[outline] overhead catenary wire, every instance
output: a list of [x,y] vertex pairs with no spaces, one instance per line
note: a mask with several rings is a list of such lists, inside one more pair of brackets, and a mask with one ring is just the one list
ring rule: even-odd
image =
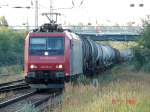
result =
[[81,0],[79,3],[79,4],[78,6],[75,2],[75,0],[72,0],[72,3],[73,7],[81,7],[83,4],[85,0]]

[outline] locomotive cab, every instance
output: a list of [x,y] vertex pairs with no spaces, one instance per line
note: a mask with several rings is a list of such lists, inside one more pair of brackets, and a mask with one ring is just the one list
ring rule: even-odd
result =
[[[60,81],[63,85],[65,73],[66,68],[65,67],[65,38],[63,34],[61,35],[54,34],[36,33],[30,33],[27,38],[28,38],[28,44],[26,44],[28,47],[28,52],[27,54],[28,60],[26,64],[26,70],[27,76],[25,76],[26,82],[27,82],[33,86],[35,86],[32,84],[36,84],[36,86],[41,83],[42,85],[43,83],[47,84],[50,82],[55,84],[56,82],[58,83],[59,81],[59,87],[60,85]],[[52,84],[50,85],[55,86],[57,85],[52,85]]]

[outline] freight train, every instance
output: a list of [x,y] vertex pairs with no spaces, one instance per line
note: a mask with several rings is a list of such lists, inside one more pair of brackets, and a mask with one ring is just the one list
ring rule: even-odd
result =
[[120,58],[120,53],[118,50],[106,45],[104,45],[98,44],[92,40],[88,37],[80,37],[76,34],[72,32],[69,30],[64,30],[60,25],[51,23],[49,24],[45,24],[36,29],[31,32],[29,32],[25,39],[24,54],[24,63],[25,77],[25,81],[30,84],[31,87],[36,88],[62,88],[64,87],[64,83],[69,81],[71,78],[75,78],[79,76],[84,74],[84,75],[88,76],[92,75],[109,67],[116,63],[118,63]]

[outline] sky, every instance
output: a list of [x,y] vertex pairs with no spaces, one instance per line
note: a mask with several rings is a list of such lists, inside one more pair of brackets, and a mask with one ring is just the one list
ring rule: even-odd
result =
[[[73,0],[75,6],[71,9],[67,9],[67,8],[71,8],[73,6],[72,1],[72,0],[52,0],[54,9],[62,8],[66,8],[66,9],[57,10],[56,11],[61,13],[64,14],[60,17],[59,22],[66,25],[71,24],[77,24],[81,23],[86,25],[86,24],[90,22],[94,25],[98,24],[99,25],[115,25],[116,23],[120,25],[126,25],[127,22],[132,22],[134,21],[136,25],[140,24],[142,18],[146,17],[146,15],[150,15],[150,0],[83,0],[83,2],[81,6],[80,4],[82,0]],[[35,24],[35,0],[0,0],[0,7],[1,5],[0,12],[0,16],[5,16],[10,26],[20,26],[24,23],[28,22],[30,26],[34,26]],[[38,24],[40,25],[46,22],[48,22],[46,17],[43,17],[41,14],[45,12],[49,12],[50,10],[50,0],[38,0],[39,8],[38,15],[39,13],[39,19]],[[29,9],[23,8],[19,9],[11,8],[15,6],[21,6],[23,7],[30,6],[33,8]],[[145,4],[143,8],[142,8],[138,6],[141,3]],[[130,7],[131,2],[135,4],[135,7]],[[7,5],[9,6],[4,6]]]

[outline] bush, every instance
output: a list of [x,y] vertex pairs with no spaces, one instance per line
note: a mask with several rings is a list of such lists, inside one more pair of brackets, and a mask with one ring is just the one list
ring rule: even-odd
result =
[[146,25],[145,23],[144,26],[145,24],[144,29],[142,33],[142,36],[140,40],[138,40],[138,46],[137,46],[133,48],[134,50],[134,57],[132,61],[134,65],[134,68],[137,70],[141,70],[147,72],[149,72],[150,71],[149,67],[150,69],[150,23],[146,22],[145,21]]
[[9,30],[4,31],[6,32],[1,32],[1,29],[0,31],[0,66],[13,65],[19,64],[23,64],[23,45],[25,36],[25,32],[24,32],[18,31],[20,32]]
[[37,112],[37,108],[36,110],[35,108],[30,102],[29,104],[25,104],[24,107],[23,107],[21,112]]
[[14,65],[10,66],[0,67],[0,74],[11,74],[9,73],[14,74],[21,74],[23,69],[22,66],[18,65]]

